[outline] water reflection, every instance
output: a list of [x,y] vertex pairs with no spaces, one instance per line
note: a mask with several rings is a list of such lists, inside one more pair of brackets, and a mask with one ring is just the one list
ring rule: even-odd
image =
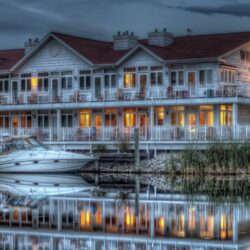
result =
[[[180,192],[180,186],[173,190],[173,180],[160,176],[157,182],[155,176],[113,176],[109,175],[95,176],[90,174],[82,176],[68,175],[26,176],[18,175],[12,176],[0,175],[1,198],[0,217],[0,249],[93,249],[100,250],[104,249],[115,250],[136,249],[140,250],[153,249],[157,250],[182,249],[250,249],[250,208],[249,204],[238,199],[237,202],[213,202],[203,190],[200,195],[196,192],[192,199],[184,192]],[[16,202],[23,199],[29,200],[29,203]],[[57,193],[54,187],[58,188]],[[94,182],[99,184],[94,186]]]

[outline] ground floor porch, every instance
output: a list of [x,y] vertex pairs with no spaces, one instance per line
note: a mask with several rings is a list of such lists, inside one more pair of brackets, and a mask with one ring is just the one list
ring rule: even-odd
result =
[[171,106],[116,108],[118,107],[111,108],[95,109],[91,108],[87,109],[76,109],[32,110],[10,111],[0,112],[0,136],[28,135],[35,135],[41,140],[48,143],[61,143],[65,144],[75,142],[83,142],[83,144],[109,143],[113,144],[121,141],[129,143],[133,142],[135,128],[139,128],[140,137],[140,141],[149,144],[160,142],[170,144],[178,142],[189,142],[198,141],[205,142],[217,140],[250,140],[250,105],[241,105],[234,103],[235,104],[211,105]]

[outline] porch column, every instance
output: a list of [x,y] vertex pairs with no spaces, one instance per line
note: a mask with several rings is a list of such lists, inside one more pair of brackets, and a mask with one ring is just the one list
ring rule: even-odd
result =
[[154,108],[152,105],[150,108],[150,138],[149,136],[150,140],[153,140],[153,135],[152,137],[154,122]]
[[57,136],[58,140],[62,140],[63,139],[63,135],[61,129],[61,110],[59,109],[57,109]]
[[215,105],[214,108],[214,122],[215,134],[216,138],[221,138],[220,120],[220,105]]
[[237,138],[238,134],[237,136],[238,120],[238,105],[237,103],[233,103],[232,112],[232,117],[233,133],[233,138],[235,139],[239,139]]

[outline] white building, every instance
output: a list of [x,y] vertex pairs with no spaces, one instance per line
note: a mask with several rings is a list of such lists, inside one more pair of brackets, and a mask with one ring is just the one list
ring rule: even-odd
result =
[[94,144],[103,144],[112,149],[118,138],[132,139],[135,126],[140,128],[141,149],[157,149],[180,148],[190,142],[205,143],[215,139],[238,139],[245,140],[250,138],[250,32],[176,37],[164,30],[156,31],[149,33],[147,39],[139,39],[132,33],[126,32],[115,35],[112,42],[99,41],[57,33],[50,33],[40,41],[30,39],[25,45],[25,49],[0,51],[0,135],[34,134],[47,143],[56,146],[63,144],[69,149],[84,149],[91,150]]

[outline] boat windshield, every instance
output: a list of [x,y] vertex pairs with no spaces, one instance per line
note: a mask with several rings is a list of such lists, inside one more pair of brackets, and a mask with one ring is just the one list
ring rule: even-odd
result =
[[18,137],[16,138],[1,138],[1,147],[0,149],[1,153],[10,152],[8,151],[17,150],[40,150],[38,151],[48,150],[48,147],[43,144],[36,139],[37,138],[32,137],[26,138]]

